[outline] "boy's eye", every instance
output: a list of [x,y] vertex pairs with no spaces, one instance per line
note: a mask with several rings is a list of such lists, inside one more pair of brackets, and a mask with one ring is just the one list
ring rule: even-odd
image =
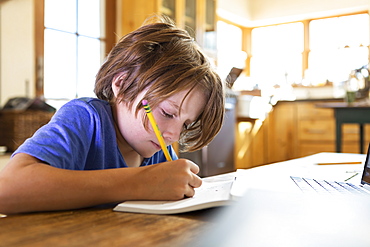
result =
[[184,129],[187,130],[195,123],[193,122],[191,123],[185,123],[184,125]]
[[163,116],[165,116],[167,118],[173,118],[174,116],[175,115],[170,114],[163,110],[162,111]]

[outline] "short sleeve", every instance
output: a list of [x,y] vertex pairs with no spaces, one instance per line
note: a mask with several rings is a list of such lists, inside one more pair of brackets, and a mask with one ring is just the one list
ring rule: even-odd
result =
[[68,103],[58,110],[49,123],[41,128],[29,139],[22,145],[19,148],[15,153],[23,152],[33,156],[53,166],[61,168],[79,170],[85,169],[85,166],[88,155],[95,155],[89,151],[92,144],[92,141],[97,142],[93,137],[98,133],[97,126],[100,126],[98,116],[91,107],[84,102],[78,101],[73,101],[75,102]]

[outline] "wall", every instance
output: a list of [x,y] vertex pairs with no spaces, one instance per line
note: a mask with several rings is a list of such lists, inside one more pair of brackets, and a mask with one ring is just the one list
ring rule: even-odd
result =
[[[222,17],[244,26],[250,27],[273,24],[292,21],[296,21],[311,18],[317,18],[327,16],[336,15],[361,11],[369,11],[370,0],[290,0],[219,0],[219,7],[218,14]],[[236,16],[231,17],[231,13],[236,14]]]
[[13,0],[0,3],[0,106],[3,106],[10,97],[25,96],[34,97],[35,80],[34,61],[34,35],[33,0]]
[[323,0],[278,0],[280,1],[272,0],[249,0],[252,11],[251,19],[253,20],[254,25],[268,24],[270,22],[276,22],[293,21],[311,18],[317,18],[327,16],[368,10],[370,1],[368,0]]
[[252,10],[250,5],[251,5],[252,0],[216,0],[218,1],[218,5],[217,12],[218,16],[231,21],[237,24],[239,24],[243,26],[249,26],[251,22],[251,16]]

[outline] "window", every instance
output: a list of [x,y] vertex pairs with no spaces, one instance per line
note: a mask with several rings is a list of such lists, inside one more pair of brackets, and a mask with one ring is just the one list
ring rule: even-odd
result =
[[196,18],[197,8],[197,1],[195,0],[185,0],[185,30],[187,30],[190,35],[194,38],[196,38],[196,30],[197,22]]
[[217,41],[218,55],[217,53],[218,61],[218,72],[222,79],[226,79],[226,77],[232,68],[232,67],[243,68],[245,67],[245,63],[246,55],[242,50],[242,31],[239,27],[226,23],[222,21],[217,21],[217,30],[218,34]]
[[351,71],[368,64],[368,58],[369,54],[368,50],[369,40],[369,14],[358,14],[331,18],[315,20],[311,21],[309,26],[310,38],[310,49],[308,67],[309,68],[305,76],[309,84],[315,84],[324,82],[327,80],[335,83],[339,83],[347,80]]
[[304,41],[304,28],[303,23],[291,23],[289,24],[285,24],[273,26],[256,28],[252,29],[252,50],[251,48],[252,54],[250,65],[251,77],[253,80],[260,88],[271,87],[275,85],[291,84],[300,82],[302,78],[302,56]]
[[94,86],[95,78],[104,56],[104,29],[102,24],[104,21],[104,0],[45,0],[44,39],[44,96],[48,103],[58,108],[63,103],[77,97],[94,96],[93,90]]

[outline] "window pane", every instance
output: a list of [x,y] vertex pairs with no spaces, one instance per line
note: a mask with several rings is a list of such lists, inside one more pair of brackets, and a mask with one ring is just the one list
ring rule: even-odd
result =
[[369,43],[369,14],[360,14],[358,15],[344,16],[338,18],[338,24],[341,28],[341,31],[338,32],[339,39],[341,42],[340,47],[348,46],[353,47],[362,45],[367,46]]
[[104,16],[105,0],[45,0],[45,12],[44,63],[44,95],[47,102],[57,108],[67,101],[77,97],[95,97],[93,91],[95,80],[95,76],[98,71],[103,55],[102,50],[104,47],[104,43],[101,39],[101,34],[104,30]]
[[162,0],[161,12],[166,15],[170,17],[173,20],[177,21],[179,20],[175,20],[176,14],[176,0]]
[[95,80],[95,77],[99,69],[100,65],[100,42],[98,39],[88,38],[80,36],[78,39],[78,83],[77,87],[78,97],[95,96],[93,92]]
[[316,84],[324,82],[328,80],[332,82],[341,82],[347,80],[349,75],[352,70],[359,68],[368,63],[368,51],[367,47],[358,47],[356,48],[344,48],[335,50],[333,49],[329,49],[326,51],[311,51],[309,57],[309,75],[307,75],[307,81],[306,83],[315,85]]
[[262,53],[266,54],[267,51],[284,53],[287,51],[292,52],[303,52],[303,23],[293,23],[291,24],[286,24],[268,27],[257,28],[253,29],[252,34],[252,45],[253,53]]
[[368,56],[369,52],[367,47],[369,43],[369,14],[360,14],[324,19],[311,21],[309,29],[310,33],[310,40],[309,69],[305,76],[308,84],[320,84],[328,80],[335,83],[340,83],[347,80],[352,70],[357,69],[368,64]]
[[330,18],[326,19],[314,20],[310,22],[310,47],[312,50],[321,49],[334,49],[343,48],[346,46],[361,46],[359,45],[367,46],[369,43],[369,37],[368,33],[369,23],[369,14],[360,14],[358,15],[353,15],[340,17]]
[[44,89],[45,97],[50,98],[74,98],[76,95],[76,45],[76,37],[75,35],[53,30],[45,29],[44,54],[44,76],[45,82]]
[[242,30],[238,27],[218,20],[217,25],[218,34],[217,40],[218,54],[217,52],[218,60],[218,72],[223,79],[226,78],[232,67],[243,68],[245,67],[245,63],[246,55],[242,50]]
[[195,38],[196,36],[196,0],[185,0],[185,30],[187,30],[192,37]]
[[261,88],[271,87],[278,84],[281,85],[286,84],[299,83],[302,78],[302,58],[301,54],[290,54],[286,53],[288,54],[282,55],[284,59],[279,55],[267,57],[263,56],[253,56],[251,59],[251,77],[253,77],[253,81]]
[[287,84],[300,83],[302,78],[302,55],[304,40],[304,29],[302,23],[293,23],[252,29],[252,46],[251,69],[251,76],[254,82],[261,88],[270,88],[274,85],[278,84],[280,85]]
[[216,46],[217,39],[216,35],[215,20],[216,19],[215,15],[216,11],[215,0],[206,0],[206,22],[205,24],[206,26],[204,34],[204,41],[203,48],[206,50],[216,51],[217,47]]
[[78,0],[78,34],[98,38],[100,37],[100,0]]
[[336,18],[328,18],[330,19],[315,20],[311,21],[309,25],[310,41],[309,40],[310,48],[311,50],[322,49],[331,49],[335,47],[335,49],[339,47],[338,38],[337,36],[339,32],[335,29],[340,27],[335,25],[335,22]]
[[45,27],[50,28],[61,30],[63,31],[75,33],[77,31],[76,24],[76,0],[45,0]]

